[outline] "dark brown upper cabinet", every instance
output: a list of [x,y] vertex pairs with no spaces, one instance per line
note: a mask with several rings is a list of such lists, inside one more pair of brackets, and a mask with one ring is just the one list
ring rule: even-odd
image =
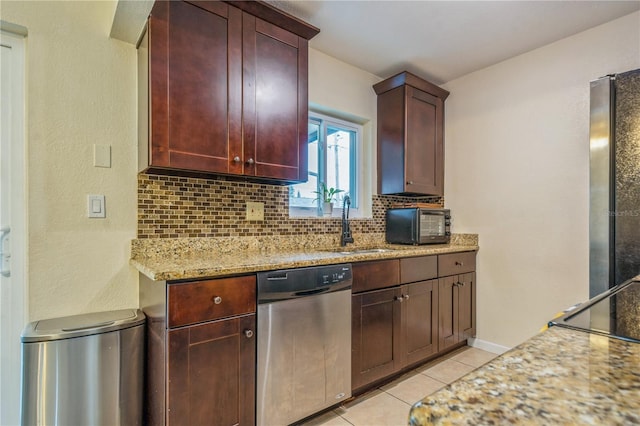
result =
[[377,126],[378,194],[429,195],[444,196],[444,102],[449,92],[408,72],[403,72],[378,83],[373,87],[377,95]]
[[156,1],[149,18],[147,30],[139,48],[140,100],[140,137],[139,170],[170,170],[210,174],[221,174],[284,182],[306,181],[307,176],[308,66],[308,42],[319,30],[262,2],[181,1]]

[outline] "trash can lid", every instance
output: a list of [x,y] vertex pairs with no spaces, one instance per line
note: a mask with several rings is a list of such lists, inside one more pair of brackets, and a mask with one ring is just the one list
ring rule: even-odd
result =
[[56,318],[41,320],[30,323],[26,326],[22,334],[21,339],[23,343],[48,341],[65,339],[104,333],[119,330],[136,326],[143,324],[145,317],[144,313],[138,309],[126,309],[122,310],[99,312]]

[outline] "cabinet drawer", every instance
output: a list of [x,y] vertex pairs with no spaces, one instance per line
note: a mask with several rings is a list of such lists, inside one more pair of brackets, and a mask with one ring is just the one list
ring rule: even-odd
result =
[[454,253],[438,256],[438,275],[441,277],[471,272],[475,271],[476,263],[476,252],[463,252],[461,253]]
[[404,284],[414,282],[427,280],[438,277],[438,265],[437,256],[423,256],[419,257],[404,258],[400,259],[400,282]]
[[400,283],[399,261],[396,259],[392,260],[388,260],[368,262],[356,263],[352,264],[353,284],[352,289],[353,293],[384,288],[396,285]]
[[248,276],[174,284],[168,285],[168,324],[170,328],[242,314],[252,313],[256,312],[256,276]]

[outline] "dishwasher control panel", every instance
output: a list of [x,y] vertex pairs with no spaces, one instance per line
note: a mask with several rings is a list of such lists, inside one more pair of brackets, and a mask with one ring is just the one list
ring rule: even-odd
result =
[[349,280],[351,280],[351,265],[340,265],[327,271],[323,269],[319,275],[320,280],[322,285],[326,285],[338,283]]
[[350,289],[352,284],[352,272],[350,263],[335,265],[290,269],[265,272],[257,274],[258,294],[258,303],[266,303],[318,294]]

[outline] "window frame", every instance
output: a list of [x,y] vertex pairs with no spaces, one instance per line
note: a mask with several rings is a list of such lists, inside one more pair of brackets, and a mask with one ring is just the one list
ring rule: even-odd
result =
[[[327,152],[328,148],[327,137],[327,128],[332,127],[347,131],[354,132],[355,136],[350,142],[350,161],[349,174],[351,206],[350,215],[357,217],[362,215],[362,208],[363,200],[361,196],[364,191],[362,177],[362,167],[364,132],[364,125],[310,110],[308,116],[308,126],[312,123],[319,126],[318,149],[318,159],[317,188],[318,192],[322,182],[326,182],[327,170]],[[289,206],[289,216],[296,218],[316,218],[321,217],[321,207],[319,202],[313,207],[292,206],[290,199]],[[342,214],[342,205],[334,205],[332,218]]]

